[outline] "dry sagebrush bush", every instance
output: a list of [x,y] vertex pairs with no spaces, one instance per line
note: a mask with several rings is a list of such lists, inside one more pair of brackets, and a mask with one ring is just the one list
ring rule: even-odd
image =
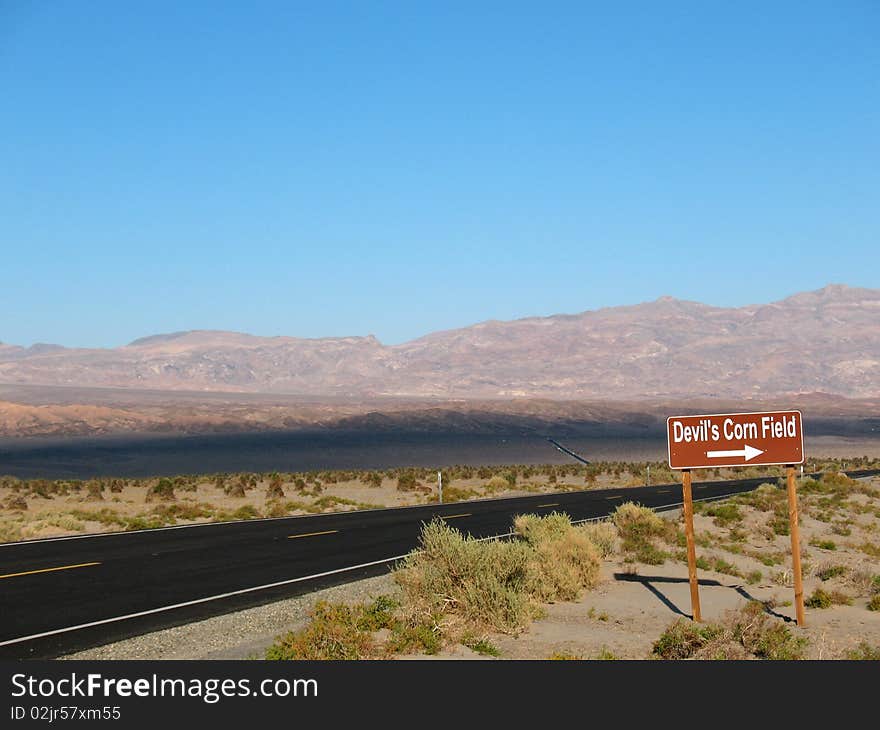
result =
[[599,552],[600,556],[604,558],[616,552],[617,546],[617,531],[612,523],[604,522],[589,523],[582,526],[581,528],[595,546]]
[[420,549],[410,554],[393,576],[404,594],[403,606],[405,621],[413,625],[432,624],[438,627],[442,622],[444,635],[459,635],[469,630],[478,631],[494,630],[514,634],[522,630],[537,613],[525,590],[530,552],[528,545],[517,542],[483,542],[464,536],[441,520],[434,520],[423,528]]
[[599,577],[600,555],[585,529],[572,526],[568,516],[555,514],[543,518],[532,515],[517,518],[514,529],[524,539],[509,541],[481,541],[465,536],[441,520],[436,520],[424,527],[419,551],[410,554],[393,576],[403,592],[402,608],[405,622],[412,626],[428,626],[448,639],[488,631],[516,634],[541,613],[541,602],[575,599],[583,589],[595,586]]
[[671,624],[654,644],[653,654],[662,659],[724,659],[731,660],[753,658],[773,660],[795,660],[803,658],[807,640],[794,635],[784,623],[768,615],[761,603],[752,601],[736,611],[728,611],[720,622],[697,624],[681,619]]
[[543,518],[533,515],[525,515],[517,517],[514,524],[516,532],[526,540],[533,552],[528,561],[527,582],[526,588],[533,598],[545,602],[576,599],[583,588],[593,587],[599,579],[600,554],[584,529],[572,526],[570,518],[565,514],[554,513]]
[[618,506],[613,516],[613,521],[623,539],[645,538],[662,533],[664,529],[663,520],[653,510],[631,502],[627,502]]

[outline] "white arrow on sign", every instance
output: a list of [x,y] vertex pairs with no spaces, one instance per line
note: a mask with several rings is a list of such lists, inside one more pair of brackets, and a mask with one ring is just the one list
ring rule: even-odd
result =
[[742,450],[731,450],[709,451],[707,453],[707,458],[721,458],[742,456],[746,462],[764,453],[764,451],[747,445],[746,444]]

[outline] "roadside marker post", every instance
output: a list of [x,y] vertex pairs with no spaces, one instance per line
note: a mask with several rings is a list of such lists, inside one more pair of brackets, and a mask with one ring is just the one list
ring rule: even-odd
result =
[[689,576],[693,621],[701,621],[701,616],[696,567],[691,470],[697,468],[733,467],[762,465],[786,465],[796,617],[798,625],[803,627],[805,623],[796,487],[795,465],[803,465],[805,458],[803,444],[802,415],[800,411],[791,411],[675,416],[667,418],[668,462],[671,469],[683,471],[682,487]]
[[693,621],[701,622],[701,614],[695,551],[695,541],[693,521],[693,509],[691,475],[691,469],[685,469],[683,473],[682,485],[683,499],[683,507],[687,545],[687,556]]
[[439,503],[443,503],[442,480],[442,472],[438,470],[438,487],[439,499]]

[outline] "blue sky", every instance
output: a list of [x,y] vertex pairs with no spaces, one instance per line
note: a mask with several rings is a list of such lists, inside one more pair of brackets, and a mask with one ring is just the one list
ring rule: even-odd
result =
[[665,294],[726,306],[768,301],[833,282],[880,287],[880,5],[876,2],[398,2],[149,2],[0,0],[0,341],[110,347],[156,332],[209,328],[312,337],[373,333],[388,344],[486,319],[553,314],[649,300]]

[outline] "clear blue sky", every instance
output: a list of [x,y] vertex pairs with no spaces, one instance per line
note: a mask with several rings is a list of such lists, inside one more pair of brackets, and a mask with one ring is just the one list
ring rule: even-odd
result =
[[25,345],[36,341],[111,347],[156,332],[209,328],[312,337],[372,333],[388,344],[481,320],[569,312],[649,300],[665,294],[726,306],[768,301],[831,282],[880,287],[880,4],[874,0],[829,2],[358,2],[0,1],[0,340]]

